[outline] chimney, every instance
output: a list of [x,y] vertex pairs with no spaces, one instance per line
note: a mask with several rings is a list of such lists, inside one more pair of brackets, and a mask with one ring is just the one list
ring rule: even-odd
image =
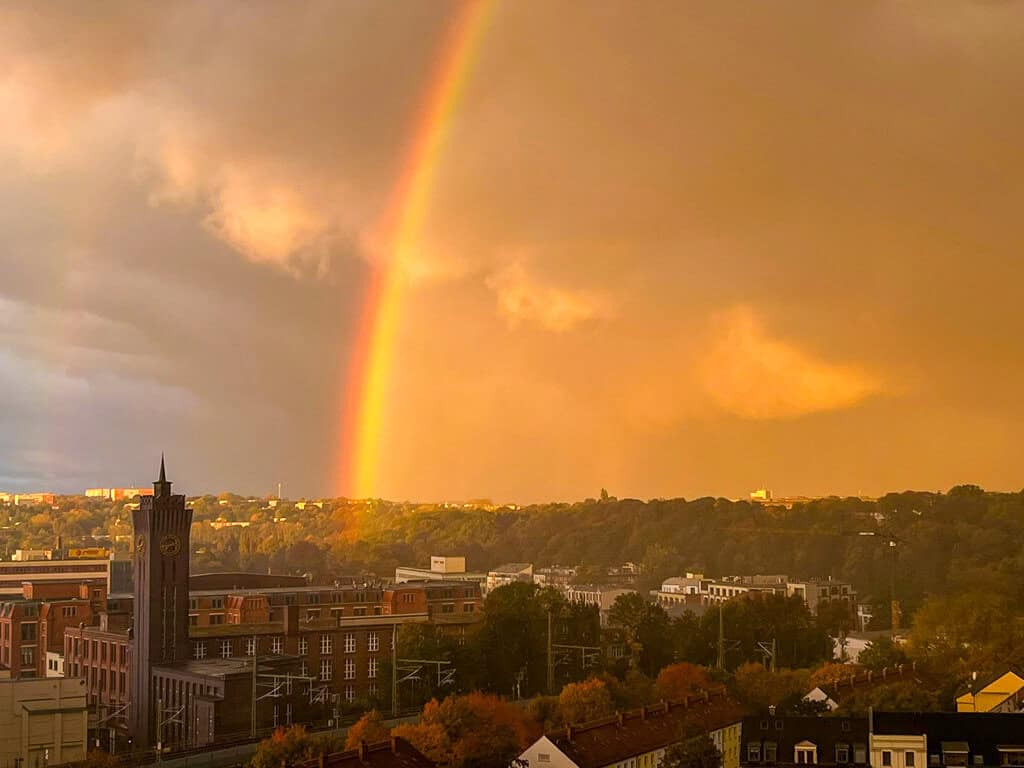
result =
[[358,758],[360,762],[364,762],[366,754],[366,744],[364,740],[360,740],[358,747]]
[[298,606],[292,605],[286,605],[282,607],[283,613],[283,628],[285,636],[294,636],[298,634],[298,621],[299,613]]

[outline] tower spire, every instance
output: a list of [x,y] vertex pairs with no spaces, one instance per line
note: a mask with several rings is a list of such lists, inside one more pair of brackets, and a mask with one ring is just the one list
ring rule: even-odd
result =
[[153,483],[154,489],[154,496],[161,497],[166,495],[169,496],[171,492],[171,483],[166,478],[165,462],[163,453],[161,453],[161,461],[158,481]]

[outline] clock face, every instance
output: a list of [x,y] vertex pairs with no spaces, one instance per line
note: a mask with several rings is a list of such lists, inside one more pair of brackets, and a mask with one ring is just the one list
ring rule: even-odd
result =
[[141,556],[145,552],[146,544],[146,540],[144,536],[140,535],[136,537],[135,545],[136,553]]
[[167,534],[160,540],[159,549],[162,554],[169,557],[176,555],[180,552],[181,544],[179,537],[172,534]]

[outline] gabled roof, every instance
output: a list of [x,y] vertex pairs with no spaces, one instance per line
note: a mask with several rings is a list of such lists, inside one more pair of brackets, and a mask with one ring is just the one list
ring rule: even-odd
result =
[[958,709],[962,707],[967,711],[988,712],[1001,704],[1024,688],[1024,678],[1011,671],[1009,671],[981,689],[975,694],[968,693],[956,698]]
[[742,710],[738,704],[725,696],[723,688],[702,698],[694,697],[683,701],[666,702],[611,716],[590,723],[568,726],[564,731],[547,735],[549,739],[580,768],[601,768],[643,754],[665,748],[697,734],[706,733],[739,722],[742,717]]
[[418,751],[408,742],[398,737],[392,737],[391,740],[372,744],[363,744],[357,749],[327,755],[322,759],[315,759],[299,763],[289,764],[289,768],[435,768],[435,763]]

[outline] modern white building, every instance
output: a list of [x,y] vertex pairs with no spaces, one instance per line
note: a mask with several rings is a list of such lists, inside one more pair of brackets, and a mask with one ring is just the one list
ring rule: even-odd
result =
[[533,565],[529,563],[507,563],[488,572],[486,579],[486,592],[489,593],[495,589],[517,582],[533,583]]
[[432,556],[429,569],[404,566],[398,566],[395,571],[395,582],[400,584],[409,581],[440,580],[474,581],[484,585],[487,579],[487,573],[475,573],[467,572],[465,556]]

